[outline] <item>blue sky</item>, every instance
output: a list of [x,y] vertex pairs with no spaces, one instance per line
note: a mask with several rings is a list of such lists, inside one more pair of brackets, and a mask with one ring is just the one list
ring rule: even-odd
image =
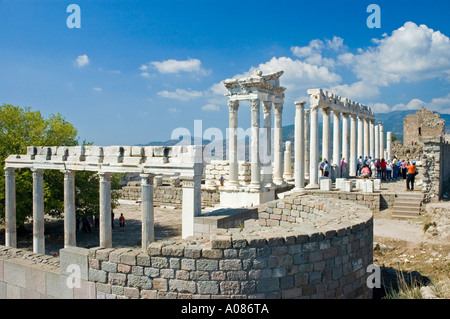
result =
[[[294,124],[294,100],[307,100],[307,88],[322,88],[370,106],[376,113],[404,109],[416,109],[422,106],[444,113],[450,113],[450,5],[448,1],[385,0],[265,1],[242,0],[238,1],[161,1],[122,1],[0,0],[0,104],[7,103],[40,111],[45,115],[59,112],[78,129],[81,142],[85,139],[99,145],[132,145],[169,139],[174,128],[183,127],[193,132],[195,120],[202,120],[203,129],[216,127],[224,131],[228,124],[228,110],[222,81],[228,78],[248,75],[258,68],[265,72],[285,70],[280,82],[286,89],[283,125]],[[70,14],[66,10],[70,4],[77,4],[81,11],[81,28],[68,28],[66,21]],[[366,9],[372,3],[380,7],[381,28],[368,28],[366,21],[370,14]],[[250,109],[243,103],[239,110],[239,126],[246,128],[250,125]]]

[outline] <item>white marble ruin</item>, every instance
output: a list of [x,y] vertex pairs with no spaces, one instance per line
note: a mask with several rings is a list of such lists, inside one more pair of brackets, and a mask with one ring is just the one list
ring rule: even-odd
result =
[[[309,151],[309,167],[307,188],[319,188],[319,150],[318,111],[320,108],[323,118],[323,123],[321,157],[327,159],[332,168],[332,179],[343,177],[356,176],[356,161],[360,156],[364,157],[378,158],[378,153],[384,154],[383,133],[382,123],[376,126],[374,124],[375,117],[371,108],[321,89],[311,89],[307,92],[310,96],[310,105],[309,114],[310,118],[309,137],[309,148],[305,149],[305,136],[296,133],[295,148],[301,155],[296,155],[296,160],[303,163],[297,167],[305,166],[306,160],[302,157]],[[295,125],[301,130],[305,126],[300,124],[300,114],[305,102],[296,102],[296,109],[299,113],[296,117]],[[306,174],[306,168],[294,174],[299,188],[303,185]],[[342,157],[348,166],[342,173],[340,165]],[[331,134],[330,116],[333,115],[333,134]],[[388,152],[390,156],[390,135],[389,131],[388,136]],[[331,155],[331,136],[332,138],[332,148],[333,152]]]
[[182,215],[182,237],[186,238],[194,235],[194,217],[201,214],[202,146],[139,147],[135,146],[111,146],[37,147],[27,147],[27,154],[11,155],[5,160],[6,192],[6,212],[5,216],[6,224],[6,246],[17,247],[16,220],[16,205],[15,170],[21,168],[31,169],[33,173],[33,252],[45,254],[44,219],[44,199],[43,176],[45,170],[61,170],[64,174],[64,247],[76,246],[75,185],[74,171],[89,171],[98,172],[100,179],[100,241],[99,246],[105,248],[112,248],[111,211],[111,174],[116,173],[138,173],[141,179],[142,195],[142,250],[145,251],[154,238],[153,187],[154,176],[158,174],[178,174],[182,182],[183,192]]
[[[266,74],[256,70],[253,75],[247,78],[233,79],[228,79],[223,82],[227,90],[228,104],[229,108],[228,151],[229,173],[228,180],[225,181],[225,186],[220,188],[221,205],[232,207],[240,207],[248,205],[257,205],[266,201],[275,199],[275,188],[280,185],[284,185],[283,170],[282,131],[282,115],[285,89],[279,85],[279,79],[283,71]],[[251,180],[249,185],[243,184],[239,181],[238,158],[238,112],[241,101],[250,101],[251,107],[251,137],[250,148]],[[260,117],[261,103],[263,108],[264,127],[260,128]],[[273,142],[271,137],[272,127],[272,108],[274,115],[274,131]],[[259,152],[263,144],[265,152]]]

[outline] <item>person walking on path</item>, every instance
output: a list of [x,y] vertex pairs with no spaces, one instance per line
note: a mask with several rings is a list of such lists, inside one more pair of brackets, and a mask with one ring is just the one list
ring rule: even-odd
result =
[[416,169],[415,162],[410,162],[409,160],[406,166],[406,167],[408,171],[407,173],[406,190],[409,191],[414,191],[414,185],[415,181]]
[[387,164],[385,160],[383,159],[385,158],[381,158],[380,163],[379,161],[379,165],[381,170],[381,179],[382,181],[386,181],[386,166]]
[[124,231],[125,223],[125,219],[123,215],[123,214],[122,212],[120,217],[119,218],[119,222],[120,228],[123,232]]

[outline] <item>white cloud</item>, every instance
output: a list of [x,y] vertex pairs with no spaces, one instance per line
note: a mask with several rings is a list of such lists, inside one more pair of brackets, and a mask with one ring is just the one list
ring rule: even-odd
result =
[[93,87],[93,90],[99,92],[103,91],[102,90],[102,88],[97,87]]
[[198,98],[203,96],[203,92],[199,91],[187,90],[181,89],[177,89],[174,91],[168,91],[166,90],[158,92],[157,95],[161,97],[180,100],[181,101],[187,101],[193,99]]
[[402,103],[394,105],[392,109],[395,110],[414,110],[418,109],[423,106],[426,106],[427,103],[419,99],[415,98],[416,99],[413,99],[409,102],[406,105]]
[[202,107],[203,112],[204,111],[218,111],[220,110],[219,106],[218,106],[214,104],[207,104]]
[[380,86],[386,86],[393,83],[406,82],[413,82],[433,78],[447,78],[450,70],[450,39],[439,31],[435,31],[425,25],[419,26],[412,22],[406,22],[403,26],[393,32],[391,36],[386,36],[381,39],[377,39],[373,41],[377,46],[362,50],[359,54],[352,57],[347,56],[347,61],[352,63],[354,72],[358,78],[365,82]]
[[369,102],[368,106],[371,107],[372,111],[375,113],[386,113],[391,111],[391,109],[387,104],[383,103],[376,103],[370,104]]
[[151,62],[147,65],[142,65],[140,68],[141,71],[147,71],[150,66],[156,69],[159,73],[166,74],[177,74],[183,72],[191,73],[204,74],[202,75],[208,74],[208,71],[204,70],[201,65],[201,61],[198,59],[190,59],[184,60],[177,60],[171,59],[163,61],[155,61]]
[[89,64],[90,61],[87,55],[79,55],[74,62],[75,65],[80,68],[85,66]]
[[342,80],[339,75],[328,70],[328,68],[310,64],[299,60],[294,60],[288,57],[282,57],[278,58],[274,57],[270,61],[261,64],[256,67],[251,67],[249,71],[243,74],[234,76],[234,78],[252,76],[255,70],[261,70],[264,74],[283,70],[284,74],[280,78],[280,85],[286,87],[286,95],[295,92],[300,92],[303,90],[316,87],[322,87],[326,85],[333,85],[338,83]]
[[321,66],[325,66],[329,68],[333,68],[335,66],[335,62],[334,58],[324,57],[323,52],[327,52],[331,51],[336,52],[342,52],[348,49],[344,44],[344,40],[340,37],[334,36],[332,40],[326,39],[325,38],[325,42],[321,40],[317,39],[311,40],[308,46],[301,47],[297,46],[291,47],[291,51],[295,57],[304,58],[304,62],[315,65]]
[[179,113],[182,111],[180,109],[174,107],[167,109],[170,111],[168,112],[175,113]]
[[345,84],[333,86],[327,89],[329,91],[344,97],[351,99],[357,99],[371,97],[376,96],[380,93],[378,87],[364,82],[360,81],[352,84],[351,85]]

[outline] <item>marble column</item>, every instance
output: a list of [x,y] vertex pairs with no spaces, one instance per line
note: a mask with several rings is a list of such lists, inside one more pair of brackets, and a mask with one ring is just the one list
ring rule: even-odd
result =
[[392,132],[388,131],[387,134],[387,158],[390,159],[391,159],[392,153]]
[[15,169],[8,166],[5,170],[5,245],[9,247],[16,248],[17,246],[17,236],[16,213],[16,192],[15,173]]
[[341,141],[341,127],[340,112],[337,110],[333,110],[333,143],[333,165],[335,165],[336,169],[335,174],[336,172],[335,177],[340,177],[340,173],[341,147],[340,143]]
[[356,152],[356,116],[352,114],[350,117],[350,148],[349,169],[349,175],[352,176],[356,176],[356,161],[357,157]]
[[374,156],[374,120],[369,119],[369,156],[373,157],[372,158],[373,160]]
[[75,172],[70,170],[63,170],[64,176],[64,247],[72,246],[76,246],[76,218],[75,195]]
[[40,254],[45,254],[44,216],[44,191],[43,178],[44,170],[38,169],[30,169],[33,173],[33,252]]
[[278,185],[283,184],[283,165],[282,142],[282,117],[283,103],[273,103],[274,111],[274,163],[273,182]]
[[304,171],[305,163],[304,159],[305,155],[305,151],[304,122],[305,115],[304,114],[304,107],[306,102],[295,102],[296,107],[295,120],[295,160],[294,169],[295,189],[303,189],[305,185]]
[[271,125],[272,119],[271,114],[272,106],[272,102],[267,101],[263,101],[263,120],[264,124],[263,145],[264,145],[263,149],[260,153],[260,161],[262,166],[263,176],[263,184],[265,187],[269,187],[273,185],[272,164],[272,144],[271,131],[272,133]]
[[141,197],[142,201],[141,208],[142,230],[141,248],[143,252],[147,252],[148,245],[154,241],[154,220],[153,197],[153,184],[154,174],[140,174],[141,182]]
[[284,161],[284,169],[283,178],[285,182],[291,181],[293,177],[292,174],[292,154],[291,156],[292,148],[290,140],[285,142]]
[[357,157],[358,159],[361,155],[363,158],[364,153],[364,149],[363,128],[364,123],[363,118],[362,116],[358,116],[358,139],[357,148],[358,146],[357,153]]
[[369,147],[370,141],[369,124],[369,120],[368,118],[364,118],[364,155],[363,155],[365,159],[366,156],[369,157]]
[[201,174],[200,178],[196,177],[191,181],[183,181],[182,184],[182,238],[186,239],[187,237],[194,236],[194,217],[201,215]]
[[379,135],[380,152],[380,158],[384,158],[384,138],[383,123],[381,122],[379,122],[379,131],[380,137]]
[[111,202],[111,173],[103,172],[99,173],[100,181],[100,243],[100,247],[105,248],[112,248],[112,237]]
[[322,108],[323,123],[322,132],[322,159],[327,159],[330,164],[331,164],[330,149],[331,151],[330,138],[330,109],[328,108]]
[[349,120],[349,114],[342,113],[342,156],[347,164],[347,165],[344,172],[341,172],[342,177],[344,177],[348,176],[349,172]]
[[259,160],[259,150],[260,116],[260,101],[256,99],[251,101],[251,151],[250,149],[251,155],[251,180],[250,187],[254,189],[259,189],[261,186],[260,161]]
[[375,144],[374,148],[375,146],[374,152],[375,150],[374,157],[379,160],[380,159],[380,155],[379,150],[380,152],[379,137],[379,125],[375,125],[375,131],[374,136]]
[[305,114],[304,119],[304,138],[305,144],[304,161],[305,179],[309,179],[310,169],[309,148],[310,150],[310,131],[309,120],[310,110],[309,109],[305,110],[304,109]]
[[228,101],[229,113],[229,147],[228,151],[229,169],[229,180],[225,182],[230,187],[239,186],[238,169],[238,138],[237,134],[238,124],[238,115],[239,101]]
[[311,105],[310,108],[311,125],[310,136],[310,178],[308,188],[319,188],[318,181],[318,105]]

